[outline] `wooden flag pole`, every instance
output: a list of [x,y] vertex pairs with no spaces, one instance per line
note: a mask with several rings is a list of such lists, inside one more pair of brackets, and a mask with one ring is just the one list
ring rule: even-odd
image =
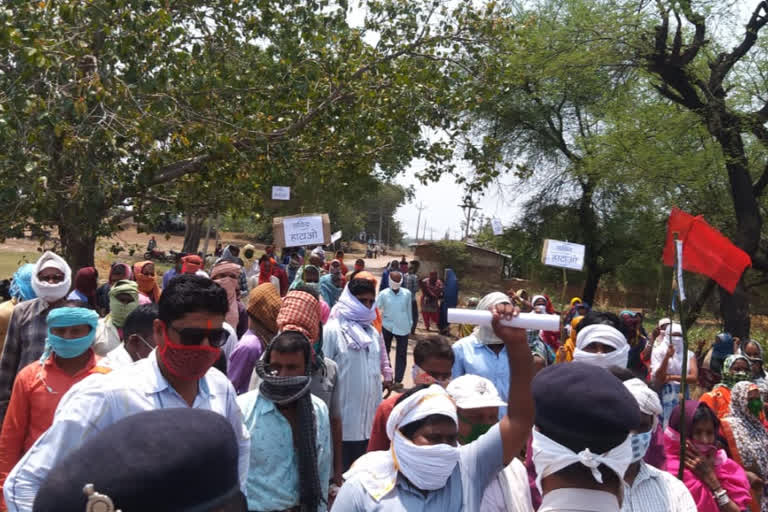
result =
[[[681,395],[680,402],[681,410],[679,430],[680,436],[680,464],[678,472],[678,479],[682,481],[685,467],[686,441],[686,413],[685,411],[688,386],[687,380],[688,376],[688,345],[686,321],[686,312],[687,300],[683,300],[685,297],[681,290],[683,283],[678,281],[677,286],[678,298],[680,298],[679,307],[679,314],[683,340],[683,348],[681,372]],[[677,275],[683,271],[682,252],[680,250],[680,259],[678,259],[677,243],[678,241],[678,233],[674,233],[675,249],[675,268],[674,279],[677,279]],[[670,325],[670,344],[672,332],[671,325]]]

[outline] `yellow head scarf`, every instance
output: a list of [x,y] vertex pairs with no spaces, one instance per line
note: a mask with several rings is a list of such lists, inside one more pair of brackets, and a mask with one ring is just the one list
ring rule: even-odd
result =
[[575,348],[576,337],[577,337],[576,327],[584,317],[582,316],[576,316],[570,321],[571,329],[569,338],[565,342],[558,351],[556,355],[556,363],[569,362],[573,360],[573,355]]

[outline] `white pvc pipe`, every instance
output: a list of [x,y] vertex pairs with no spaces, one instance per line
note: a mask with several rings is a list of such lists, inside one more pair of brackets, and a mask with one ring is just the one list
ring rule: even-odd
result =
[[[511,320],[501,320],[502,325],[518,328],[535,330],[556,331],[560,331],[560,317],[556,315],[528,313],[520,313],[517,317]],[[457,309],[449,308],[447,312],[448,322],[453,323],[486,326],[491,325],[493,315],[491,311],[476,310],[470,309]]]

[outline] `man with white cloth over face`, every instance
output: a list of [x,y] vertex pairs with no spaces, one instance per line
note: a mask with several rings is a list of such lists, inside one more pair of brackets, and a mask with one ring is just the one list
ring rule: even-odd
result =
[[536,485],[544,497],[539,512],[618,512],[621,507],[624,474],[632,461],[632,439],[630,432],[639,430],[641,417],[637,402],[624,384],[608,371],[588,364],[573,362],[548,367],[538,373],[532,385],[536,413],[531,452],[537,474]]
[[697,507],[685,484],[670,473],[658,469],[645,463],[643,459],[649,447],[662,410],[661,403],[656,392],[652,390],[641,379],[625,377],[612,370],[637,401],[641,415],[641,427],[631,434],[632,444],[632,463],[628,468],[624,476],[624,493],[621,512],[697,512]]
[[14,308],[9,324],[0,362],[0,425],[2,424],[9,402],[14,381],[19,371],[27,365],[40,359],[43,352],[47,333],[46,317],[49,311],[55,306],[64,301],[70,290],[72,279],[71,269],[64,259],[50,251],[46,251],[37,261],[31,281],[32,287],[36,294],[36,299],[22,302]]
[[[489,379],[499,392],[502,400],[506,402],[510,379],[510,371],[507,362],[507,350],[504,343],[495,333],[493,328],[489,326],[479,326],[471,334],[452,345],[455,357],[451,378],[455,379],[466,374],[477,375]],[[486,311],[500,304],[511,304],[509,296],[500,292],[493,292],[486,295],[480,300],[476,309]],[[501,407],[499,411],[501,419],[506,412],[505,407]]]
[[479,512],[485,488],[520,451],[530,433],[533,412],[531,395],[532,361],[525,331],[502,326],[498,321],[503,317],[513,317],[519,313],[519,309],[507,304],[496,306],[493,317],[494,333],[504,342],[511,377],[508,390],[508,412],[499,422],[473,442],[457,447],[459,433],[456,406],[446,391],[437,385],[412,390],[402,395],[387,421],[387,434],[392,440],[391,450],[371,452],[361,457],[345,475],[346,480],[333,507],[346,512],[361,511],[403,512],[416,510],[426,512]]
[[625,336],[615,327],[604,324],[593,324],[582,328],[579,332],[576,341],[573,361],[608,368],[612,366],[627,367],[629,352],[630,348]]

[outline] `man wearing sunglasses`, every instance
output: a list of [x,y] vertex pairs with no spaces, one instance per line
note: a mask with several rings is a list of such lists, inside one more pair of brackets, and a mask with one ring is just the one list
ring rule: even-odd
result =
[[172,279],[158,302],[158,318],[153,321],[153,338],[157,346],[148,357],[118,371],[87,378],[73,387],[61,400],[52,426],[38,440],[8,476],[4,490],[8,511],[31,511],[34,498],[49,469],[98,432],[121,419],[142,411],[188,407],[211,410],[227,418],[235,430],[239,447],[239,473],[242,485],[247,474],[250,443],[232,385],[222,373],[211,368],[220,355],[222,345],[227,341],[228,333],[222,326],[228,307],[226,291],[209,279],[191,274],[186,274]]
[[47,332],[46,318],[49,311],[64,301],[71,288],[72,273],[68,264],[59,256],[47,250],[36,263],[31,283],[37,299],[22,302],[14,308],[8,327],[5,343],[0,361],[0,425],[2,425],[9,402],[14,381],[19,371],[29,364],[40,359],[44,349]]

